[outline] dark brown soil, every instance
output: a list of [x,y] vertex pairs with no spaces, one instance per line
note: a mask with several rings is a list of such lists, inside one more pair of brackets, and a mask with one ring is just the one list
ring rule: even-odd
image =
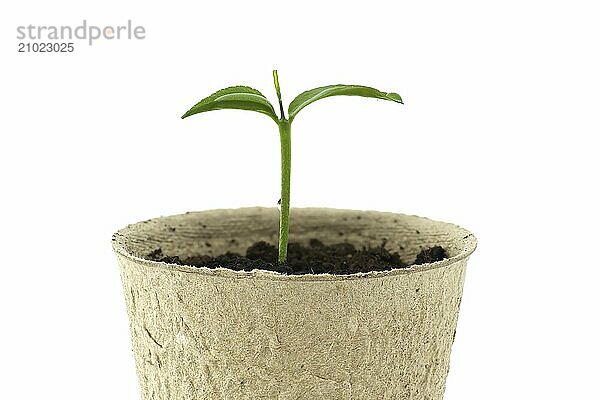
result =
[[204,255],[183,258],[165,255],[160,248],[148,254],[147,258],[151,260],[198,267],[216,268],[221,267],[241,271],[250,271],[254,269],[260,269],[295,275],[328,273],[333,274],[349,274],[361,272],[383,271],[443,260],[448,257],[443,247],[437,246],[423,250],[418,254],[414,263],[408,264],[403,261],[397,252],[391,253],[385,248],[385,242],[380,247],[357,249],[352,245],[347,243],[342,243],[331,245],[325,245],[314,238],[307,247],[296,243],[290,243],[288,247],[288,260],[284,265],[276,263],[278,252],[276,246],[263,242],[258,242],[247,249],[245,256],[229,252],[216,257]]

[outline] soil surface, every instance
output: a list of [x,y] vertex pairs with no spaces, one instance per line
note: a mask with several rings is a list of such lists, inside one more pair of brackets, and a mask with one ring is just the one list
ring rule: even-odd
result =
[[278,254],[277,247],[262,241],[256,243],[248,248],[245,256],[230,252],[215,257],[204,255],[183,258],[163,254],[162,249],[158,248],[145,257],[150,260],[199,267],[217,268],[218,267],[247,271],[258,269],[296,275],[307,274],[351,274],[361,272],[384,271],[443,260],[448,257],[446,252],[442,247],[438,246],[422,250],[412,264],[405,263],[397,252],[391,253],[384,248],[385,242],[380,247],[357,249],[352,244],[344,243],[325,245],[314,238],[307,247],[296,243],[290,243],[288,247],[288,261],[284,264],[277,264],[277,258]]

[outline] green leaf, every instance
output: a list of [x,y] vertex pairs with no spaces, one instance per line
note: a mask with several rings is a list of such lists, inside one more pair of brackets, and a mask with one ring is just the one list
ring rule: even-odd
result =
[[235,86],[220,90],[205,98],[199,102],[183,115],[182,119],[192,115],[208,111],[227,109],[235,109],[255,111],[267,115],[277,122],[278,118],[271,103],[262,93],[255,89],[244,86]]
[[339,85],[331,85],[308,90],[298,95],[289,105],[288,111],[290,122],[298,113],[298,112],[308,105],[318,100],[333,96],[357,96],[377,98],[404,104],[401,98],[397,93],[386,93],[370,87],[357,85]]

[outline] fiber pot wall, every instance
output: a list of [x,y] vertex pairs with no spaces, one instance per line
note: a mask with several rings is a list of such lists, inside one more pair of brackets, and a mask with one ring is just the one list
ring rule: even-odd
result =
[[288,276],[266,271],[238,272],[225,269],[195,268],[145,260],[143,256],[160,247],[167,255],[219,254],[229,251],[244,253],[247,247],[258,240],[277,243],[278,213],[276,209],[251,208],[247,209],[206,211],[159,218],[128,226],[114,235],[113,244],[119,262],[127,305],[138,377],[143,400],[224,399],[442,399],[461,298],[467,259],[476,247],[476,240],[470,232],[454,225],[402,214],[326,209],[292,209],[290,233],[292,241],[303,242],[316,238],[327,244],[347,241],[357,246],[379,246],[385,238],[387,248],[399,252],[405,261],[412,261],[423,246],[443,245],[451,257],[440,262],[391,271],[349,275],[306,275]]

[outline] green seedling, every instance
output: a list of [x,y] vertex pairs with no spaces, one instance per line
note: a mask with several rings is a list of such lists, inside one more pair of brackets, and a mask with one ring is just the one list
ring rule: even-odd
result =
[[224,109],[237,109],[255,111],[269,116],[278,126],[280,135],[281,151],[281,176],[280,223],[278,257],[279,263],[285,263],[287,258],[287,252],[289,228],[290,202],[291,145],[291,124],[299,112],[308,105],[318,100],[333,96],[360,96],[388,100],[399,103],[404,103],[398,93],[386,93],[370,87],[355,85],[330,85],[308,90],[300,94],[289,104],[287,118],[284,112],[277,71],[273,70],[273,78],[279,105],[280,115],[277,115],[273,106],[265,96],[257,90],[246,86],[239,86],[229,87],[218,91],[200,101],[181,117],[185,118],[203,112]]

